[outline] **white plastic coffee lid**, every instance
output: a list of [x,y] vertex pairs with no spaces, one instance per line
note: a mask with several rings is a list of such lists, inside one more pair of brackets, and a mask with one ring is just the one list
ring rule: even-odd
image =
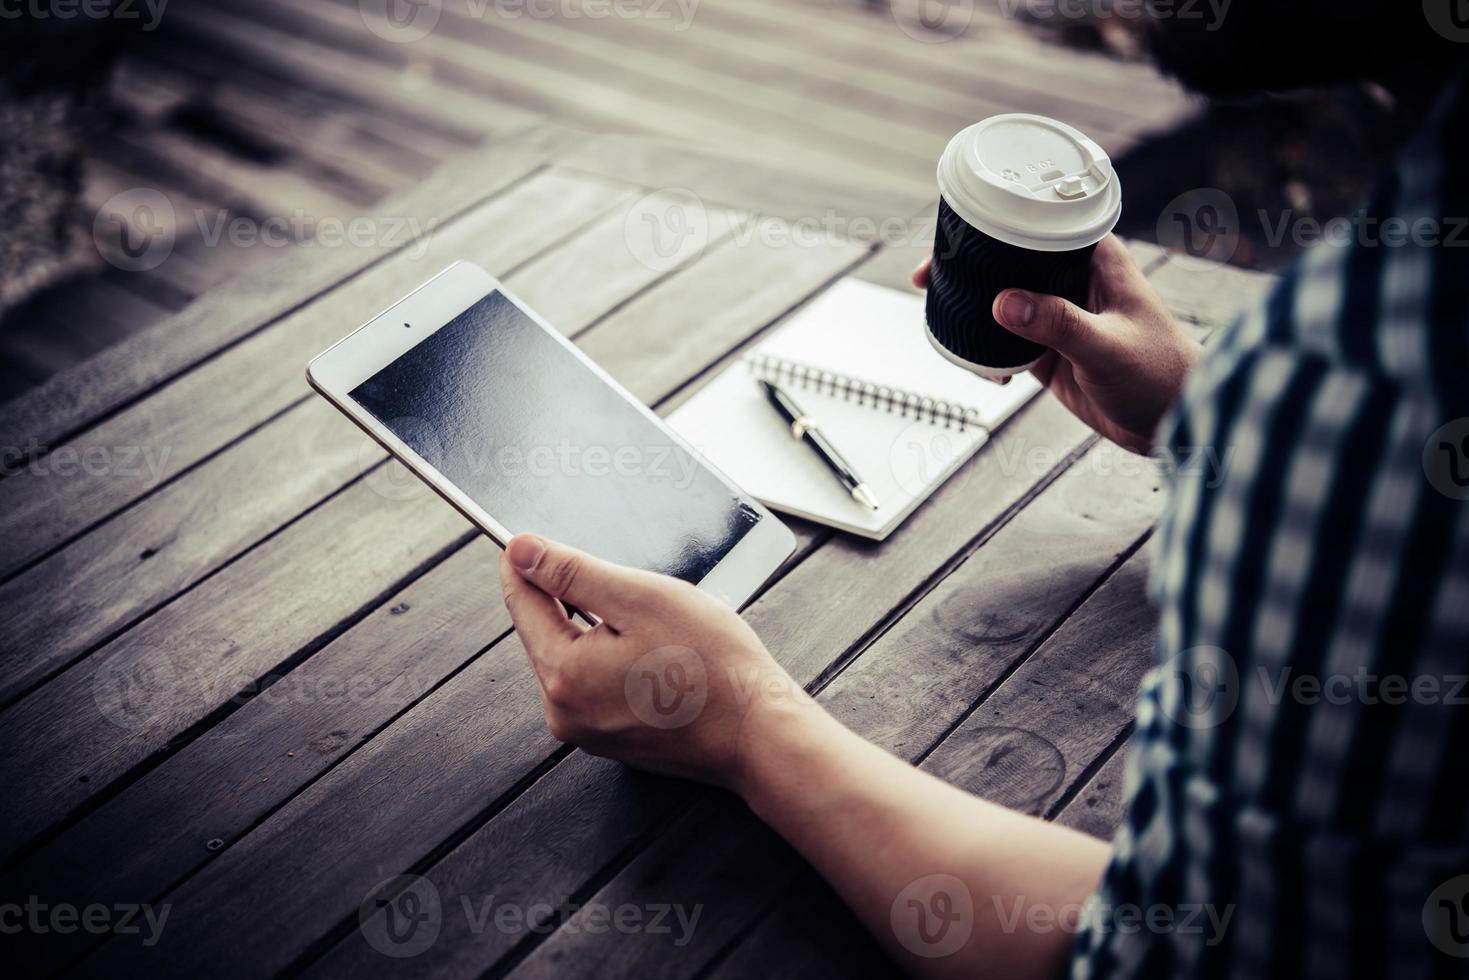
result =
[[989,236],[1015,246],[1040,251],[1066,251],[1085,247],[1099,241],[1116,225],[1121,209],[1120,183],[1105,152],[1097,143],[1069,125],[1038,115],[1014,113],[992,116],[957,133],[947,146],[939,162],[937,178],[941,194],[958,216]]

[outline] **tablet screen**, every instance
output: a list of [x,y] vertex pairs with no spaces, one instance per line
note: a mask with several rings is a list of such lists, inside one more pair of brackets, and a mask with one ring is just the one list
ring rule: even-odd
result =
[[567,543],[610,561],[669,574],[697,584],[760,519],[760,513],[500,292],[496,290],[351,391],[351,397],[512,533],[533,532]]

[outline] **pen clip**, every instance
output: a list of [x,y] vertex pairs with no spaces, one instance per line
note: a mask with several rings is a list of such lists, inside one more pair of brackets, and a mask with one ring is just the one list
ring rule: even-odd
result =
[[805,436],[807,432],[816,428],[816,423],[814,419],[806,415],[801,415],[793,420],[790,424],[791,433],[795,439],[800,440]]

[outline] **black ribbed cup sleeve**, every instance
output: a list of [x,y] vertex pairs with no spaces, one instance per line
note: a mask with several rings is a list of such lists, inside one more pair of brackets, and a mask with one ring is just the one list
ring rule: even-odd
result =
[[1016,288],[1060,296],[1086,309],[1088,297],[1092,255],[1096,244],[1072,251],[1054,252],[1027,250],[997,240],[968,225],[941,197],[926,305],[927,327],[936,341],[955,356],[978,366],[996,369],[1026,365],[1041,355],[1046,349],[1003,328],[991,315],[994,299],[1003,289]]

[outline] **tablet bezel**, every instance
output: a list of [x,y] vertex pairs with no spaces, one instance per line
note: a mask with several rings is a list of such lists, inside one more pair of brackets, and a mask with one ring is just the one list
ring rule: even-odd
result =
[[642,413],[760,515],[760,519],[696,586],[735,608],[741,608],[793,552],[796,546],[794,535],[775,515],[731,481],[575,345],[556,330],[489,273],[470,262],[456,262],[313,359],[306,368],[308,384],[503,548],[513,534],[499,521],[350,397],[350,392],[490,294],[497,290],[614,390],[634,410]]

